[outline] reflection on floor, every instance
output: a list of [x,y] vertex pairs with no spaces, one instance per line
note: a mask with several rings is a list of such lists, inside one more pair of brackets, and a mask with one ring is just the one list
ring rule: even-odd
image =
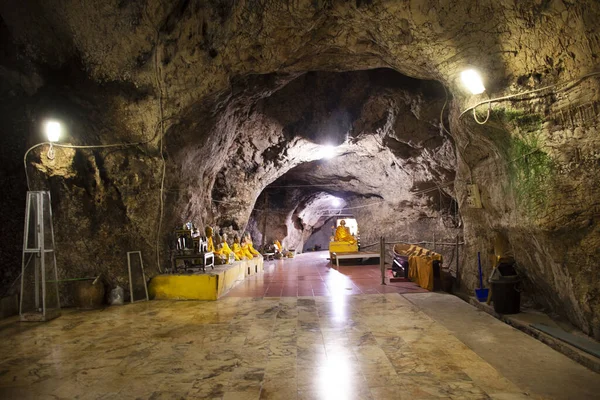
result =
[[[386,285],[381,285],[380,264],[372,264],[345,266],[340,266],[339,269],[332,268],[327,258],[330,254],[326,251],[302,254],[292,259],[279,260],[265,263],[265,273],[249,277],[230,291],[227,295],[233,297],[330,296],[349,294],[408,293],[418,293],[427,291],[410,282],[397,282]],[[355,263],[359,260],[347,260]]]
[[516,396],[520,391],[440,326],[398,294],[329,297],[252,299],[229,297],[217,302],[149,302],[90,312],[72,312],[44,325],[4,323],[0,344],[3,360],[0,366],[0,398],[53,398],[71,399],[123,398],[292,399],[415,399],[435,396],[478,399],[488,394],[510,393]]
[[[185,301],[153,301],[89,312],[67,311],[62,317],[47,323],[19,323],[14,319],[0,321],[0,399],[282,399],[286,400],[323,399],[523,399],[542,398],[532,393],[526,394],[458,339],[470,325],[461,321],[461,329],[451,331],[424,311],[429,300],[461,302],[457,298],[440,294],[350,294],[331,283],[343,278],[324,278],[329,295],[304,297],[227,297],[215,302]],[[486,325],[486,343],[495,343],[490,350],[496,359],[516,355],[501,353],[501,342],[493,342],[493,336],[502,323],[485,314],[472,317],[473,308],[462,302],[457,307],[467,307],[464,318]],[[569,372],[581,377],[593,394],[594,385],[581,366],[569,364],[566,358],[566,370],[556,370],[569,381]],[[503,335],[503,341],[521,340],[525,348],[535,348],[525,342],[534,339],[514,330],[517,339]],[[552,349],[541,346],[531,357],[537,360],[554,360],[543,356]],[[298,266],[298,291],[304,274]],[[453,306],[443,310],[443,318],[452,312]],[[420,299],[420,309],[411,298]]]

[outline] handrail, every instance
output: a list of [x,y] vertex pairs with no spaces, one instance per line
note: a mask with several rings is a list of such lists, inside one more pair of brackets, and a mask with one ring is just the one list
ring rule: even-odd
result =
[[[436,244],[434,245],[456,246],[456,243],[434,242],[425,241],[417,242],[412,242],[397,241],[393,242],[386,242],[386,245],[403,244],[417,245],[422,244]],[[375,242],[375,243],[364,245],[359,246],[362,248],[372,247],[380,243]],[[467,243],[463,242],[459,242],[458,244],[460,245],[464,245]]]
[[374,243],[366,245],[362,245],[359,247],[363,248],[370,247],[374,246],[378,244],[377,242]]
[[[397,242],[386,242],[386,245],[401,244],[409,244],[413,245],[426,244],[430,244],[441,245],[445,245],[456,246],[456,243],[452,243],[434,242],[423,241],[419,242],[405,242],[399,241]],[[464,242],[460,242],[459,245],[463,245],[466,243]]]

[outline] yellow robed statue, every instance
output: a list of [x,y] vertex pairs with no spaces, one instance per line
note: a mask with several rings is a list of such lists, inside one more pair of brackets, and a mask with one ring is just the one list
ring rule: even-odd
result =
[[339,225],[336,229],[333,238],[329,245],[330,260],[334,260],[333,253],[358,252],[358,246],[356,238],[352,236],[348,227],[347,228],[345,220],[341,220]]
[[254,249],[252,239],[249,232],[245,236],[247,247],[249,252],[254,256],[260,256],[260,253]]
[[[248,258],[245,253],[242,249],[239,238],[236,234],[234,237],[234,241],[232,246],[232,250],[236,256],[240,259],[246,259]],[[251,256],[250,259],[252,258]]]
[[244,256],[248,259],[250,260],[255,256],[250,252],[248,243],[245,237],[242,237],[241,247],[241,251]]
[[225,253],[223,249],[222,241],[220,235],[217,234],[215,238],[217,243],[213,252],[214,254],[215,265],[220,265],[227,264],[228,262],[228,257]]
[[206,226],[205,229],[205,234],[207,238],[207,251],[210,252],[214,252],[215,250],[215,248],[213,240],[213,230],[210,226]]
[[346,223],[345,220],[342,220],[339,225],[336,229],[334,237],[334,241],[341,242],[347,242],[351,244],[355,244],[356,243],[356,239],[352,236],[348,227],[346,227]]
[[234,253],[234,257],[235,261],[239,261],[240,259],[233,251],[229,246],[227,242],[227,235],[225,232],[222,237],[222,251],[227,258],[228,260],[229,258],[230,253]]

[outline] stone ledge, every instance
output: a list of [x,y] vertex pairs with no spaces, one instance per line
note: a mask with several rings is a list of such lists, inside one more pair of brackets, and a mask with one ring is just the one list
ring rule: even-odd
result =
[[189,274],[170,274],[158,275],[152,278],[148,287],[150,299],[163,300],[217,300],[235,286],[249,276],[264,272],[264,262],[262,257],[256,257],[251,260],[244,260],[225,265],[220,265],[203,273]]
[[[505,315],[497,313],[491,306],[484,302],[480,302],[474,297],[469,297],[469,303],[481,310],[491,315],[509,325],[529,335],[591,370],[600,374],[600,359],[577,348],[563,341],[553,337],[532,327],[527,323],[520,321],[512,315]],[[524,313],[514,314],[519,315]]]

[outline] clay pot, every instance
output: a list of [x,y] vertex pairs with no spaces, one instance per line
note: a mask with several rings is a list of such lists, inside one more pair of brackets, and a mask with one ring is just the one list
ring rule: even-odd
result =
[[92,284],[93,280],[81,281],[75,282],[74,289],[74,304],[77,308],[86,309],[91,309],[102,308],[104,299],[105,291],[104,286],[102,282],[98,282],[94,285]]

